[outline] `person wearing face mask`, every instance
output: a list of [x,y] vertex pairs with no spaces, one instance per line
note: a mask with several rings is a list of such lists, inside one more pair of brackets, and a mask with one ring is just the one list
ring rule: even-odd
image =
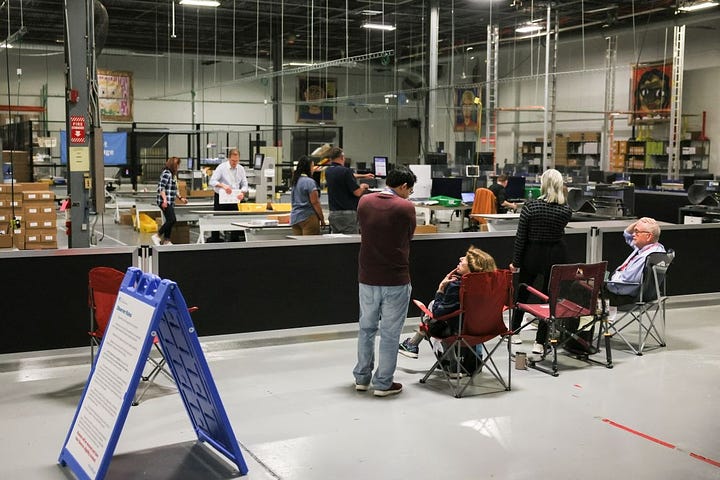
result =
[[[214,210],[219,211],[238,211],[237,204],[246,198],[248,191],[248,183],[246,173],[244,167],[239,164],[240,158],[239,150],[234,148],[229,151],[228,160],[219,165],[214,171],[208,184],[215,190],[214,199]],[[229,195],[235,191],[239,191],[237,194],[237,202],[229,203],[220,203],[220,191],[223,191]],[[213,231],[207,242],[220,242],[220,231]],[[232,231],[230,241],[239,241],[241,232],[237,231]]]

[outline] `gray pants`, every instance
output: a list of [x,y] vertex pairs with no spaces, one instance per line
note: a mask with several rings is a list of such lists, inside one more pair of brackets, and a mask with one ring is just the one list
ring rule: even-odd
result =
[[353,210],[345,210],[341,211],[330,211],[328,220],[333,234],[358,234],[359,232],[357,217],[357,211]]

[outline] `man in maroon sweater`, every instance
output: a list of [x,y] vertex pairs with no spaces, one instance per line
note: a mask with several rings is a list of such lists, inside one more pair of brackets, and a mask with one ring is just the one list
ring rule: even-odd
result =
[[[367,391],[372,384],[375,396],[382,397],[400,393],[403,385],[393,381],[397,360],[397,346],[407,313],[411,291],[409,268],[410,243],[416,226],[415,207],[407,199],[412,193],[416,177],[409,169],[402,167],[390,171],[386,179],[386,189],[381,192],[362,196],[358,206],[358,218],[361,236],[359,259],[359,294],[360,312],[358,342],[358,361],[353,371],[356,391]],[[375,344],[375,336],[380,329],[380,341],[378,366],[373,376]]]

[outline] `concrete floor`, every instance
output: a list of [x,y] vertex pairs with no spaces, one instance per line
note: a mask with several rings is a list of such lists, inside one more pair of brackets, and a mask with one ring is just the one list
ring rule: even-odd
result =
[[[561,356],[561,372],[557,379],[534,370],[513,370],[513,391],[456,399],[436,384],[418,384],[433,357],[425,347],[416,361],[400,356],[395,380],[405,384],[402,394],[384,399],[354,390],[352,372],[356,353],[356,324],[206,338],[201,338],[206,357],[250,471],[247,479],[438,479],[534,479],[541,478],[584,479],[720,479],[720,419],[716,414],[720,388],[720,358],[715,337],[720,306],[687,299],[669,304],[667,347],[638,356],[614,349],[614,369],[591,366]],[[89,348],[0,356],[0,419],[6,441],[0,452],[0,478],[69,479],[72,475],[56,463],[89,371]],[[195,442],[196,438],[175,388],[163,379],[140,405],[131,409],[106,478],[190,479],[234,477],[230,468],[212,460]],[[524,344],[515,348],[529,351],[534,332],[523,332]],[[407,321],[406,332],[411,330],[414,320]]]

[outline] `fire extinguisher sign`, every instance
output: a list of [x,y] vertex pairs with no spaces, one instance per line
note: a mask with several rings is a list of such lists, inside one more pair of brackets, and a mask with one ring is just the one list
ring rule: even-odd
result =
[[70,143],[77,144],[84,144],[86,140],[85,133],[85,116],[70,116]]

